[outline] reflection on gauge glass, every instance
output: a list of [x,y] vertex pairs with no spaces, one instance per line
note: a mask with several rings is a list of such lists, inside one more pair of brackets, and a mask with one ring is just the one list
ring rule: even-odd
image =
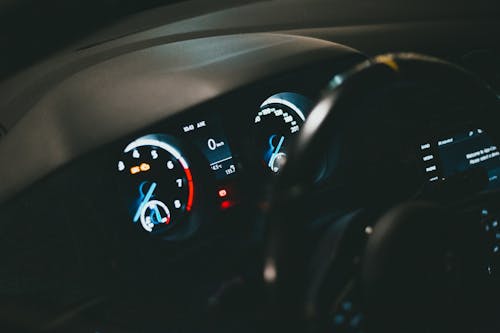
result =
[[175,140],[168,136],[159,134],[144,136],[132,142],[124,149],[122,158],[118,162],[118,171],[126,177],[125,182],[131,222],[137,225],[139,229],[149,233],[160,234],[170,233],[181,228],[187,213],[192,209],[194,194],[194,187],[192,175],[189,165],[176,146],[171,143]]
[[293,137],[297,135],[306,117],[312,106],[311,101],[304,96],[296,93],[285,92],[273,95],[263,102],[258,113],[255,117],[254,121],[255,129],[256,146],[261,157],[261,163],[266,170],[273,174],[279,173],[287,160],[287,151]]

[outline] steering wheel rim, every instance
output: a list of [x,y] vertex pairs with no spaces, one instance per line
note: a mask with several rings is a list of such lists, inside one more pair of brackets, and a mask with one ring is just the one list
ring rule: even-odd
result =
[[[307,295],[311,293],[306,285],[309,278],[306,267],[308,259],[303,253],[302,235],[305,222],[292,215],[304,216],[297,212],[297,208],[304,197],[310,192],[314,185],[311,176],[316,168],[316,163],[305,163],[302,161],[315,161],[317,156],[321,156],[321,142],[330,139],[335,132],[337,124],[342,122],[344,118],[364,94],[378,84],[390,84],[410,79],[425,82],[431,82],[437,86],[451,83],[453,88],[458,87],[468,95],[459,97],[472,101],[480,102],[481,106],[475,113],[475,117],[483,123],[495,142],[500,142],[500,133],[491,120],[499,119],[493,111],[498,111],[498,102],[495,94],[481,81],[472,74],[453,64],[436,58],[410,53],[382,55],[362,63],[347,72],[333,78],[303,126],[280,178],[270,194],[270,205],[263,211],[268,225],[263,270],[263,278],[268,292],[269,302],[280,327],[297,331],[313,331],[317,330],[318,309],[314,299]],[[353,213],[352,218],[357,215]]]

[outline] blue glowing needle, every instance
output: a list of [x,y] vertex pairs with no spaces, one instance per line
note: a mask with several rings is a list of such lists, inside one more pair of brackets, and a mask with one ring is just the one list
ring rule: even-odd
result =
[[151,198],[155,189],[157,185],[157,183],[153,182],[151,185],[151,186],[140,205],[139,206],[133,219],[134,223],[138,221],[140,217],[143,206],[147,204]]
[[279,153],[280,150],[285,138],[286,137],[282,136],[278,144],[278,145],[275,150],[275,154]]
[[285,137],[283,136],[281,136],[281,138],[273,154],[272,154],[268,164],[268,166],[272,168],[272,166],[271,164],[273,160],[273,157],[278,154],[284,141]]
[[162,222],[162,218],[157,205],[154,209],[156,217],[158,223],[161,223]]

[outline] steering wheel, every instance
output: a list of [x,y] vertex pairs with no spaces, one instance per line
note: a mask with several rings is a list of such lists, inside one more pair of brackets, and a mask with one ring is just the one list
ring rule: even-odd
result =
[[[375,125],[384,112],[412,123],[414,117],[431,118],[439,114],[452,119],[474,119],[490,134],[495,145],[500,143],[499,103],[494,93],[473,75],[448,62],[417,54],[387,54],[362,63],[346,73],[334,77],[304,124],[280,178],[270,196],[270,205],[263,211],[268,225],[266,249],[262,274],[275,320],[273,326],[280,331],[315,332],[470,332],[491,316],[499,289],[484,253],[483,226],[479,220],[481,213],[497,209],[500,196],[499,191],[483,191],[459,192],[453,184],[472,186],[479,175],[467,175],[458,180],[451,180],[436,194],[427,196],[416,193],[403,200],[392,197],[390,179],[366,207],[359,207],[331,219],[331,224],[324,232],[316,249],[311,252],[305,236],[309,221],[305,203],[315,190],[314,173],[328,144],[339,132],[348,133],[352,140],[363,136],[363,129]],[[335,207],[335,203],[324,198],[325,205]],[[388,135],[396,142],[402,138]],[[415,125],[415,134],[420,129]]]

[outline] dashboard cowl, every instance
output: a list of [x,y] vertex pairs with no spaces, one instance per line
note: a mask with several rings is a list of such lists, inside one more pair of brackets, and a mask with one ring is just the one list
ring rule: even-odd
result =
[[34,104],[29,111],[18,110],[26,114],[7,134],[0,144],[0,156],[8,156],[9,163],[0,164],[0,175],[3,181],[0,190],[0,202],[5,200],[56,169],[83,154],[179,112],[244,86],[280,73],[307,66],[320,61],[332,60],[358,54],[354,49],[318,39],[288,35],[260,33],[204,38],[151,47],[126,54],[95,64],[71,75],[62,80]]

